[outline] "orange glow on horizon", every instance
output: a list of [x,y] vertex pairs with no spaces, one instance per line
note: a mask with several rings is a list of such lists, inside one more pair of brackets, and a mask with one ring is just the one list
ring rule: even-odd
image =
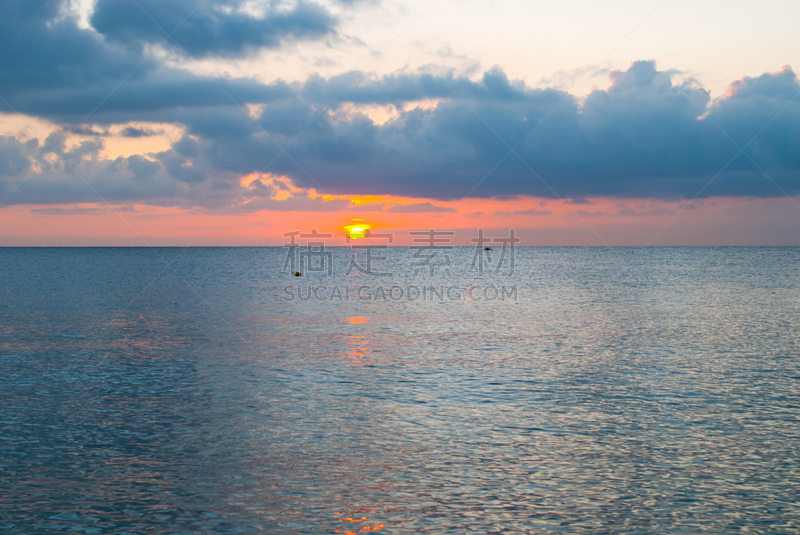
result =
[[[308,232],[312,228],[333,235],[325,246],[345,246],[356,240],[367,240],[379,224],[379,235],[394,235],[393,241],[375,238],[375,244],[412,245],[408,230],[434,228],[460,231],[454,239],[453,245],[470,246],[469,236],[477,229],[517,229],[523,245],[645,245],[667,225],[653,245],[800,245],[795,233],[775,234],[774,227],[797,213],[794,200],[778,198],[743,198],[719,197],[692,201],[677,200],[601,198],[579,199],[574,201],[528,197],[453,200],[403,199],[403,204],[363,204],[356,207],[321,207],[319,200],[303,204],[312,196],[308,190],[294,190],[276,178],[278,191],[271,203],[293,202],[298,208],[292,211],[265,208],[258,210],[233,207],[223,212],[199,208],[166,207],[136,203],[106,205],[98,202],[54,205],[7,205],[0,207],[0,246],[282,246],[286,241],[284,233],[293,231]],[[287,188],[292,197],[288,202],[276,199],[287,195]]]

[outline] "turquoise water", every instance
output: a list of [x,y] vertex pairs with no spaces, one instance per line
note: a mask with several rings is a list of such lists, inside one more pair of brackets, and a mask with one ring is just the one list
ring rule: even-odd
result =
[[[395,247],[379,265],[392,275],[377,277],[354,271],[346,277],[350,249],[334,249],[332,275],[304,270],[302,278],[281,272],[285,253],[281,248],[103,249],[0,249],[0,533],[200,533],[204,532],[321,533],[790,533],[800,531],[800,338],[800,248],[516,248],[514,270],[471,272],[472,248],[450,250],[451,276],[414,271],[409,250]],[[442,297],[409,299],[409,289],[441,288]],[[301,300],[313,284],[319,296]],[[383,299],[377,287],[395,291]],[[337,286],[343,299],[330,298]]]

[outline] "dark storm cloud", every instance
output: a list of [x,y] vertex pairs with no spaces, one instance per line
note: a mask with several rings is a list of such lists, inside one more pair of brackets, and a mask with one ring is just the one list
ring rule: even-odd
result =
[[160,44],[170,33],[170,39],[163,44],[196,57],[209,56],[236,56],[261,47],[274,48],[288,40],[318,38],[333,34],[335,30],[336,20],[327,10],[315,3],[302,1],[287,10],[279,1],[270,3],[267,13],[262,16],[254,16],[241,10],[245,3],[241,0],[105,0],[98,0],[91,18],[91,25],[110,41],[127,45]]
[[[611,88],[594,91],[582,101],[560,90],[529,88],[495,68],[475,80],[453,74],[399,73],[378,78],[355,71],[330,78],[312,76],[303,84],[263,84],[251,79],[204,78],[143,56],[139,44],[159,39],[138,18],[114,15],[117,0],[100,0],[91,20],[106,36],[80,28],[55,0],[6,0],[0,8],[0,94],[19,112],[51,120],[63,129],[46,140],[0,139],[0,198],[12,190],[34,171],[6,203],[49,203],[97,200],[81,176],[108,200],[174,205],[221,206],[240,189],[241,175],[264,171],[291,177],[297,185],[335,194],[389,194],[438,199],[524,195],[571,199],[574,205],[594,196],[647,197],[670,199],[726,195],[739,196],[780,196],[781,192],[745,155],[736,156],[741,147],[787,194],[800,194],[800,107],[792,101],[800,91],[795,73],[790,69],[736,81],[725,96],[712,101],[707,91],[693,83],[676,84],[651,61],[634,62],[627,70],[610,72]],[[238,32],[247,25],[318,11],[309,2],[258,18],[237,11],[241,3],[214,1],[198,11],[194,29],[209,24],[208,40],[194,42],[191,31],[183,35],[192,54],[224,56],[258,46],[273,46],[283,38],[326,36],[333,30],[305,33],[301,22],[287,22],[282,34]],[[172,123],[184,127],[187,134],[165,152],[107,160],[100,156],[103,139],[112,125],[121,125],[123,136],[147,134],[130,121]],[[147,3],[165,22],[175,21],[186,2]],[[377,125],[357,106],[385,106],[396,111],[395,119]],[[94,138],[63,151],[62,145],[69,131]],[[264,105],[255,121],[241,110],[247,103]],[[411,102],[438,100],[436,107],[406,109]],[[273,206],[282,201],[262,200],[252,206]],[[93,109],[90,124],[80,124]],[[259,197],[251,187],[246,194]]]

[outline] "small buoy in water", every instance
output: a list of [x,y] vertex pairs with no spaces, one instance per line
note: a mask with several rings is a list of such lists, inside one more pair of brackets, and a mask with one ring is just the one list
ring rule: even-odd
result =
[[299,277],[301,276],[301,272],[297,271],[294,274],[295,277]]

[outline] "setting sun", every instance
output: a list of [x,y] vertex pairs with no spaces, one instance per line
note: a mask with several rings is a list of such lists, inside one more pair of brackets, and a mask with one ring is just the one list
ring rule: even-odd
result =
[[346,238],[354,240],[361,238],[364,238],[367,234],[371,227],[370,225],[362,223],[355,224],[344,226]]

